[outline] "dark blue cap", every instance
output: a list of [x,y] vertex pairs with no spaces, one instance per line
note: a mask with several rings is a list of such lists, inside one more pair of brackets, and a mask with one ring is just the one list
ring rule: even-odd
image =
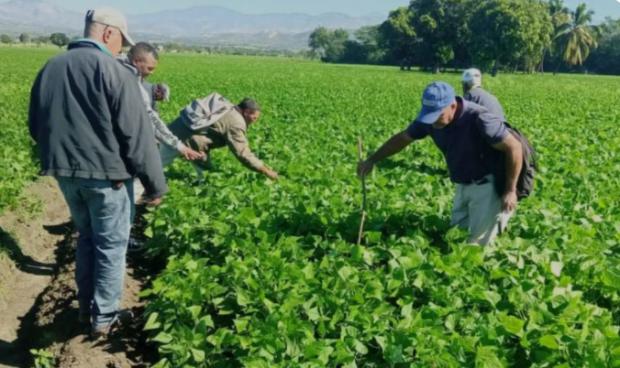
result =
[[422,108],[416,120],[425,124],[434,124],[438,119],[444,109],[455,101],[456,95],[452,86],[445,82],[437,81],[428,85],[423,92],[422,101]]

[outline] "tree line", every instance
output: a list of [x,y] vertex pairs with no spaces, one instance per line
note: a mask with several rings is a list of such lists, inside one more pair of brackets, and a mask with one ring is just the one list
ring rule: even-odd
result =
[[314,56],[326,62],[398,65],[403,69],[410,69],[414,65],[436,73],[447,68],[462,68],[474,65],[488,72],[496,73],[500,70],[534,72],[541,71],[564,72],[571,71],[620,74],[620,20],[606,19],[603,24],[592,25],[593,12],[584,4],[578,5],[576,9],[568,9],[562,0],[411,0],[410,5],[393,10],[381,25],[364,27],[351,33],[343,29],[316,28],[309,36],[309,46]]
[[[53,33],[48,36],[46,35],[32,36],[28,33],[23,32],[16,38],[12,37],[7,34],[0,34],[0,43],[7,44],[21,43],[25,44],[29,43],[46,44],[52,44],[61,47],[66,46],[72,39],[68,36],[64,33],[59,32]],[[79,37],[74,37],[73,39],[77,39]]]
[[[207,46],[198,44],[192,44],[170,41],[172,42],[149,42],[159,50],[172,53],[181,52],[187,52],[205,54],[218,54],[248,56],[270,56],[277,57],[308,58],[307,50],[302,50],[296,51],[277,49],[238,46],[216,45]],[[17,37],[13,37],[7,34],[0,34],[0,43],[5,44],[36,44],[40,45],[47,44],[52,44],[62,48],[71,42],[80,38],[79,36],[70,37],[64,33],[58,32],[50,35],[42,35],[32,36],[27,33],[22,33]]]

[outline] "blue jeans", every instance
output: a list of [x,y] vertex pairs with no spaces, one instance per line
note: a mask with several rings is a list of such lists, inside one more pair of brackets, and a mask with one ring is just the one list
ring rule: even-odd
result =
[[94,328],[105,326],[113,320],[119,308],[124,280],[126,251],[130,233],[131,218],[133,211],[133,180],[126,180],[120,189],[113,188],[111,181],[105,180],[57,177],[60,188],[69,207],[73,221],[79,233],[76,255],[76,281],[78,289],[78,299],[81,313],[91,313]]

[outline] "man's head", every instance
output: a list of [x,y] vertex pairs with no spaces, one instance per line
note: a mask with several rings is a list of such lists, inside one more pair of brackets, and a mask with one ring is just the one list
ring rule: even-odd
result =
[[482,76],[480,70],[473,68],[469,68],[471,69],[466,69],[463,73],[461,80],[462,85],[464,94],[473,88],[480,87],[482,86]]
[[159,57],[157,49],[148,43],[144,42],[138,42],[129,50],[128,55],[131,64],[135,66],[142,77],[146,78],[154,72],[158,64]]
[[426,87],[423,93],[422,100],[422,108],[416,120],[425,124],[431,125],[436,129],[443,129],[454,120],[458,105],[456,101],[456,97],[454,89],[448,83],[442,82],[433,82]]
[[123,46],[130,46],[134,44],[133,40],[129,37],[128,32],[127,21],[123,14],[116,10],[111,8],[100,8],[87,11],[85,21],[84,37],[98,41],[104,44],[115,57],[121,52]]
[[254,100],[246,97],[238,105],[238,107],[247,124],[249,125],[255,122],[259,119],[261,113],[261,109],[258,103]]

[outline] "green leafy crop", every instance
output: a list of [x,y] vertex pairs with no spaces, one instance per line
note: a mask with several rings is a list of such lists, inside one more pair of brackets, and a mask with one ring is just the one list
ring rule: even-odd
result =
[[[620,93],[618,77],[550,75],[505,75],[485,78],[485,86],[502,101],[510,121],[528,136],[538,150],[541,169],[534,195],[520,204],[507,232],[492,246],[483,248],[466,244],[464,233],[448,228],[453,192],[442,157],[430,141],[416,142],[410,149],[381,164],[368,179],[368,216],[364,241],[356,246],[362,190],[355,175],[357,136],[363,136],[366,149],[373,150],[390,135],[405,128],[417,112],[423,87],[438,77],[458,86],[458,74],[401,73],[394,68],[333,65],[287,59],[164,54],[154,78],[172,86],[173,100],[161,106],[164,119],[171,122],[189,100],[217,91],[234,100],[251,95],[263,105],[263,117],[249,132],[252,149],[283,176],[276,184],[244,169],[225,149],[213,152],[214,171],[208,172],[205,183],[197,183],[191,166],[179,161],[166,171],[172,190],[161,206],[147,215],[148,253],[168,259],[167,267],[142,294],[148,299],[146,329],[161,353],[160,367],[620,367],[620,205],[620,129]],[[24,112],[29,84],[39,66],[35,61],[19,69],[19,77],[0,87],[16,104],[1,103],[2,125],[15,133],[15,141],[26,142]],[[0,170],[14,162],[27,168],[13,172],[33,173],[33,163],[15,153],[29,151],[24,142],[23,149],[6,152]],[[2,50],[3,61],[23,59],[25,51],[9,55]],[[0,179],[0,193],[6,196],[8,182]]]
[[40,67],[53,53],[49,51],[31,51],[1,47],[0,55],[0,117],[0,213],[8,206],[16,206],[23,198],[19,197],[24,186],[36,177],[37,164],[35,160],[36,154],[31,143],[27,123],[30,89]]
[[[357,136],[363,135],[367,147],[374,149],[391,134],[404,128],[418,110],[421,89],[437,76],[373,67],[331,66],[280,59],[165,56],[159,77],[175,86],[176,98],[162,110],[169,121],[188,100],[216,89],[234,100],[250,94],[264,105],[263,120],[250,130],[252,146],[260,156],[284,175],[275,185],[243,169],[226,151],[214,152],[215,171],[209,172],[205,184],[191,183],[192,167],[182,162],[168,170],[172,190],[164,205],[149,215],[150,253],[169,256],[168,266],[144,295],[149,298],[147,327],[163,356],[158,366],[271,367],[469,367],[529,366],[536,367],[620,367],[619,310],[619,229],[620,167],[615,149],[619,147],[617,78],[570,76],[502,76],[485,80],[488,88],[501,99],[511,122],[527,134],[538,149],[542,168],[535,195],[522,203],[506,234],[492,247],[482,248],[466,244],[464,234],[448,228],[453,191],[442,158],[431,142],[416,142],[411,149],[380,165],[368,182],[369,219],[363,245],[355,246],[361,201],[360,184],[355,176]],[[443,75],[445,79],[458,86],[457,75]]]

